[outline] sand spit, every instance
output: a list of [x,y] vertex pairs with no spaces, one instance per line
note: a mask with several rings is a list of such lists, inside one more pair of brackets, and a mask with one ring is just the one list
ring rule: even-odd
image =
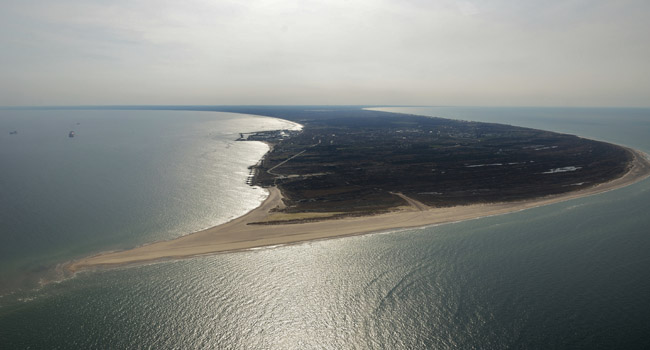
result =
[[349,217],[333,220],[288,224],[262,225],[247,225],[251,223],[264,221],[271,210],[282,205],[282,195],[277,188],[269,188],[269,196],[260,206],[247,214],[230,222],[171,240],[152,243],[129,250],[105,253],[81,259],[67,264],[64,268],[71,272],[92,268],[149,262],[159,260],[183,258],[214,253],[293,243],[305,241],[382,231],[393,229],[417,227],[454,222],[514,212],[592,195],[623,187],[640,181],[650,176],[650,162],[647,155],[639,151],[628,149],[635,157],[628,172],[620,178],[588,188],[568,193],[515,202],[481,204],[443,208],[430,208],[401,194],[397,194],[406,200],[410,206],[399,211],[371,216]]

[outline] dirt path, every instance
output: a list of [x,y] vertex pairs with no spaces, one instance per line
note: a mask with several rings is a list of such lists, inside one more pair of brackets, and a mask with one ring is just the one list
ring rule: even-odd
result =
[[399,192],[395,193],[394,192],[390,192],[390,193],[398,196],[403,199],[412,207],[418,211],[425,211],[430,209],[432,208],[428,206],[421,202],[411,198]]

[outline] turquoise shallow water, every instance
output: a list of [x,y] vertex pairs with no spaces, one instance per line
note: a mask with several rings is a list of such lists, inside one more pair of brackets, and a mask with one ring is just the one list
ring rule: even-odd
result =
[[[650,183],[645,181],[619,190],[531,210],[446,225],[314,242],[96,272],[79,273],[75,278],[2,298],[0,309],[0,343],[9,348],[176,348],[261,349],[513,349],[612,349],[642,349],[650,347],[650,217],[646,216],[650,201]],[[432,108],[417,113],[476,120],[493,121],[573,133],[611,141],[650,151],[650,110],[530,109]]]

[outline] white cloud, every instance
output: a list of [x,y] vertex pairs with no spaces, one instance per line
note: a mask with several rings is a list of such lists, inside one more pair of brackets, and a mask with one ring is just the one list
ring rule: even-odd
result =
[[475,15],[479,13],[480,12],[476,5],[472,2],[468,1],[457,0],[458,7],[462,14],[467,15]]
[[466,1],[383,0],[373,1],[202,1],[97,1],[63,0],[59,1],[7,1],[0,12],[0,79],[0,104],[187,103],[208,104],[231,103],[357,103],[478,104],[647,104],[650,94],[649,50],[645,36],[650,30],[646,18],[650,5],[640,1]]

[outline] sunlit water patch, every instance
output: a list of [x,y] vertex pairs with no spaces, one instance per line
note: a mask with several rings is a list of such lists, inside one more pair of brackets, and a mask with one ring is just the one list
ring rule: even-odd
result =
[[[509,214],[431,227],[319,241],[95,272],[80,273],[73,279],[15,295],[0,306],[0,343],[10,348],[206,348],[233,349],[542,349],[573,348],[596,349],[640,349],[649,348],[650,282],[650,240],[647,210],[650,205],[650,182],[644,181],[615,191]],[[623,109],[618,119],[597,118],[614,141],[625,138],[619,133],[631,128],[650,128],[650,112],[643,123],[636,111],[628,115]],[[585,120],[585,110],[573,115],[569,109],[562,115],[564,125],[578,125]],[[649,139],[628,137],[626,144],[650,151]],[[582,136],[607,135],[588,122]],[[568,132],[556,118],[550,118],[548,128]],[[498,113],[486,109],[486,115],[517,115],[517,109]],[[536,117],[540,123],[548,112],[544,110]]]
[[[256,163],[269,148],[262,142],[235,142],[241,132],[298,128],[297,124],[277,119],[227,113],[163,111],[0,111],[0,162],[2,169],[0,176],[0,287],[6,290],[19,285],[30,286],[55,264],[100,251],[126,248],[157,240],[170,239],[233,219],[256,207],[267,195],[263,189],[246,185],[248,167]],[[15,130],[18,134],[10,134],[4,130]],[[75,137],[68,137],[73,129]]]

